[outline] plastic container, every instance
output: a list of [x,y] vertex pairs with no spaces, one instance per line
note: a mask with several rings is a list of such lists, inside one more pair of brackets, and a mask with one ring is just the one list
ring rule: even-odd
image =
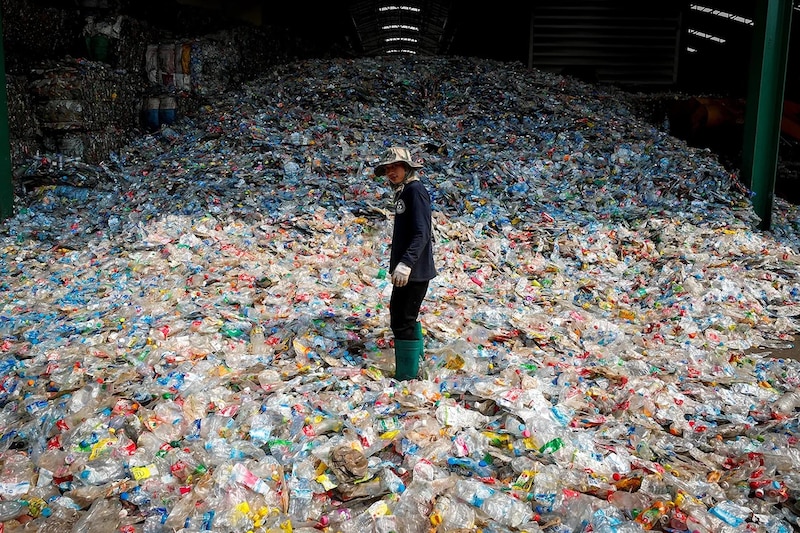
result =
[[176,98],[172,96],[163,96],[159,98],[158,115],[158,124],[169,125],[174,124],[177,118],[177,105]]
[[151,131],[159,130],[160,125],[160,108],[161,102],[160,98],[154,97],[144,98],[142,107],[143,123],[145,128]]

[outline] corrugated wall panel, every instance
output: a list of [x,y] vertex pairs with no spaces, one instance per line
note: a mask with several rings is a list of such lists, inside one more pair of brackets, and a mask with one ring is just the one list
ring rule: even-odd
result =
[[578,75],[595,81],[630,86],[670,86],[676,83],[680,33],[680,8],[676,5],[647,5],[643,2],[610,3],[597,0],[564,0],[557,2],[538,3],[533,7],[532,40],[532,65],[540,69]]

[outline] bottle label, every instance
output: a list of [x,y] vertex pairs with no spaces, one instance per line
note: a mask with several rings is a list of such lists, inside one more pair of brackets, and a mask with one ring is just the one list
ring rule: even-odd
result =
[[154,463],[146,466],[131,467],[131,472],[135,480],[139,481],[145,479],[158,475],[158,470]]
[[710,509],[710,513],[717,517],[724,522],[729,525],[733,527],[737,527],[744,523],[744,520],[734,515],[729,511],[719,506],[716,506]]

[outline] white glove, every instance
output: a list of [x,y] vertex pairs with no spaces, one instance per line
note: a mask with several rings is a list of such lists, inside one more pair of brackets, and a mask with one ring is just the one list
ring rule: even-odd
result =
[[404,263],[400,262],[396,267],[392,274],[391,278],[393,285],[399,287],[403,287],[408,283],[411,271],[411,268]]

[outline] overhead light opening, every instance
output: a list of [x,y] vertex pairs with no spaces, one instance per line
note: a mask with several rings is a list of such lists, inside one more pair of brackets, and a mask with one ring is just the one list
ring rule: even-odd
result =
[[381,29],[385,31],[390,30],[405,30],[419,32],[419,27],[403,24],[391,24],[389,25],[384,25]]
[[387,6],[379,7],[377,11],[382,12],[403,11],[407,12],[418,13],[421,11],[420,8],[406,5],[389,5]]
[[727,41],[724,39],[707,33],[692,29],[688,29],[688,33],[695,36],[713,41],[721,44]]
[[408,37],[390,37],[384,39],[386,43],[393,42],[400,42],[417,43],[419,39]]
[[723,11],[695,4],[691,4],[690,9],[722,18],[748,25],[753,26],[754,24],[754,20]]
[[414,55],[417,53],[415,50],[407,49],[390,49],[386,51],[386,53],[391,54],[407,54]]

